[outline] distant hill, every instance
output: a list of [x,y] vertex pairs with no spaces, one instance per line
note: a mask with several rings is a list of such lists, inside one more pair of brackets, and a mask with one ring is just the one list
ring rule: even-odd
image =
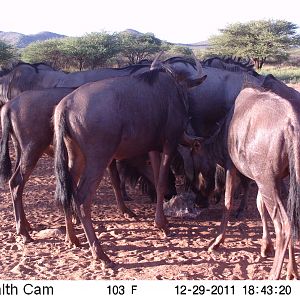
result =
[[[67,37],[67,36],[51,32],[44,31],[36,34],[26,35],[21,33],[13,32],[6,32],[0,31],[0,40],[3,40],[8,43],[18,48],[24,48],[30,44],[30,43],[38,41],[43,41],[49,39],[62,38]],[[185,47],[189,47],[193,49],[205,48],[209,45],[207,41],[203,41],[203,42],[194,43],[190,44],[176,43],[169,43],[171,44]],[[135,35],[143,35],[143,33],[133,29],[127,29],[122,32],[124,32],[129,33]]]
[[33,42],[47,40],[47,39],[62,38],[66,37],[67,36],[51,32],[42,32],[35,34],[27,35],[15,32],[6,32],[0,31],[0,39],[1,39],[10,44],[18,48],[23,48],[27,46],[31,43]]
[[122,32],[122,33],[126,33],[139,36],[143,35],[144,34],[136,30],[132,29],[127,29],[123,31]]
[[[174,45],[185,47],[188,47],[192,49],[204,49],[208,47],[208,41],[200,41],[202,42],[192,43],[193,44],[176,43],[169,42],[169,44]],[[132,29],[127,29],[121,32],[132,34],[135,35],[139,36],[144,34],[136,30]]]

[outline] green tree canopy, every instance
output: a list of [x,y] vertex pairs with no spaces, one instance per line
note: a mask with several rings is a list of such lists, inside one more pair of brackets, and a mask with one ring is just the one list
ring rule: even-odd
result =
[[82,38],[84,44],[86,48],[87,61],[89,68],[93,69],[97,67],[103,67],[108,65],[111,61],[120,51],[119,38],[117,34],[109,34],[105,32],[100,33],[91,33],[86,35]]
[[188,47],[179,45],[173,45],[169,47],[168,53],[173,56],[190,56],[192,53],[192,49]]
[[70,66],[74,68],[79,70],[86,69],[93,69],[99,67],[107,66],[112,58],[116,56],[119,51],[119,45],[117,36],[114,34],[111,35],[104,32],[100,33],[93,33],[87,34],[82,37],[72,37],[64,39],[62,44],[60,48],[61,50],[61,55],[66,58]]
[[224,29],[221,29],[221,34],[211,37],[209,40],[210,47],[209,52],[215,55],[227,55],[251,58],[255,63],[256,67],[260,69],[268,58],[276,58],[287,59],[288,55],[288,50],[297,45],[300,45],[300,36],[296,34],[297,25],[287,21],[281,20],[262,20],[258,21],[251,21],[247,23],[236,23],[229,25]]
[[13,60],[17,57],[17,53],[15,48],[12,46],[8,44],[3,41],[0,40],[0,67],[3,66],[4,66]]
[[97,67],[102,67],[108,65],[111,59],[120,51],[119,44],[119,40],[116,34],[110,34],[104,32],[100,33],[93,33],[87,34],[82,37],[69,37],[62,39],[54,39],[33,43],[28,46],[23,50],[22,57],[23,60],[31,63],[40,62],[45,62],[56,68],[68,70],[74,70],[93,69]]
[[152,55],[162,50],[162,41],[154,36],[152,33],[140,34],[134,34],[126,32],[119,33],[120,51],[122,56],[126,58],[130,64],[134,64],[144,59],[148,58]]
[[48,40],[39,42],[35,42],[28,45],[22,52],[21,58],[25,61],[31,63],[43,62],[48,64],[55,68],[61,69],[65,68],[67,63],[65,58],[62,53],[63,39],[50,39]]

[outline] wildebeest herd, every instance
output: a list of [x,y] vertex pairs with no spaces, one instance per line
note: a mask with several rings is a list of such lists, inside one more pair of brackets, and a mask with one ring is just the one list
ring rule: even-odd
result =
[[[272,244],[266,223],[266,209],[273,221],[276,235],[276,251],[269,279],[279,279],[285,253],[289,248],[289,260],[286,275],[288,279],[299,278],[293,247],[294,240],[299,239],[300,215],[300,94],[271,75],[263,76],[255,72],[251,64],[231,59],[212,58],[201,63],[195,57],[191,59],[174,57],[161,61],[159,56],[152,61],[123,68],[111,68],[71,73],[57,71],[44,64],[19,64],[0,78],[0,91],[2,135],[0,153],[0,179],[3,184],[8,182],[13,203],[17,234],[22,236],[24,243],[31,242],[30,229],[22,203],[22,195],[25,184],[42,154],[46,153],[55,157],[56,199],[64,210],[67,242],[79,246],[71,216],[76,215],[82,225],[94,258],[101,261],[104,267],[114,267],[114,264],[104,252],[94,230],[91,218],[91,202],[105,170],[108,169],[119,210],[124,216],[135,217],[134,213],[124,203],[127,197],[125,186],[125,177],[133,168],[146,183],[147,189],[156,199],[155,225],[165,234],[169,234],[168,223],[163,210],[164,199],[170,199],[176,192],[174,185],[174,162],[179,161],[189,186],[197,194],[196,201],[198,205],[207,205],[209,197],[225,190],[225,208],[219,234],[209,247],[209,251],[214,250],[223,242],[237,180],[243,181],[245,189],[251,179],[258,186],[257,205],[263,222],[262,256],[267,256]],[[13,173],[8,144],[10,136],[14,144],[16,159]],[[283,179],[289,175],[289,190],[287,202],[282,195]],[[219,173],[226,174],[223,186],[217,186]]]

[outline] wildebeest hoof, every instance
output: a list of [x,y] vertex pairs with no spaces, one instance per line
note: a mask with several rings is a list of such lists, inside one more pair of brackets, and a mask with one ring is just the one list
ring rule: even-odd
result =
[[128,196],[124,197],[123,196],[123,201],[129,202],[134,200],[132,199],[134,198],[132,198]]
[[113,269],[115,269],[117,266],[118,265],[110,260],[106,261],[101,260],[103,261],[101,261],[101,266],[102,270]]
[[215,240],[211,242],[209,246],[207,251],[209,252],[207,253],[214,253],[219,249],[220,243],[217,243]]
[[286,280],[299,280],[299,277],[297,273],[293,272],[288,272],[286,276]]
[[137,215],[131,211],[129,210],[125,212],[123,212],[124,219],[125,218],[131,220],[137,220]]
[[66,236],[65,242],[66,242],[71,249],[73,246],[78,247],[82,246],[81,245],[79,240],[76,236],[72,238]]
[[32,232],[33,230],[29,223],[27,221],[25,224],[25,228],[28,232]]
[[272,244],[267,244],[269,245],[262,245],[261,248],[261,257],[265,258],[268,257],[273,257],[274,255],[274,248]]
[[167,227],[163,229],[160,229],[161,235],[162,233],[162,238],[166,238],[171,236],[172,235],[168,227]]
[[22,236],[23,242],[25,244],[31,243],[35,241],[34,240],[31,236],[27,235],[26,236]]

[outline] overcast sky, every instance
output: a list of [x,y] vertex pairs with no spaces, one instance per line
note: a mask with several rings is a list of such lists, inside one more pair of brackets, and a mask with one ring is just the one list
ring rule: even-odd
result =
[[294,23],[300,26],[300,17],[299,0],[250,0],[245,1],[239,0],[185,0],[181,1],[157,0],[72,0],[0,0],[0,31],[12,31],[27,34],[33,34],[43,31],[50,31],[71,36],[80,36],[86,33],[104,31],[111,33],[120,31],[130,28],[144,33],[151,32],[157,37],[170,42],[191,43],[205,40],[211,35],[219,33],[219,29],[225,28],[229,24],[237,22],[246,22],[252,20],[267,19],[283,19]]

